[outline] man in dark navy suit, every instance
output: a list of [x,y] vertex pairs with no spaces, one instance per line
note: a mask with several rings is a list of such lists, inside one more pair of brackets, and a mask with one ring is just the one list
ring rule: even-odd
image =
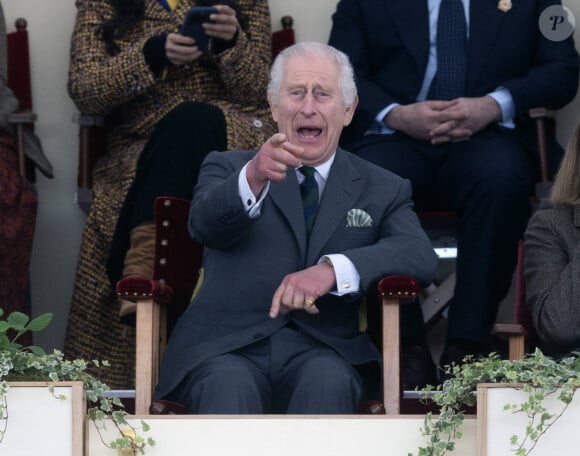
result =
[[[528,112],[531,107],[561,108],[575,96],[578,83],[578,56],[571,36],[573,32],[564,9],[556,0],[340,0],[335,15],[329,43],[348,54],[354,67],[360,100],[351,125],[342,133],[341,144],[357,155],[411,180],[417,209],[448,209],[457,211],[458,221],[457,281],[448,316],[446,344],[440,363],[460,362],[466,354],[476,355],[486,351],[491,327],[495,320],[498,306],[508,291],[516,258],[517,240],[521,237],[529,216],[529,196],[533,190],[536,165],[531,151],[534,140]],[[410,388],[434,381],[435,370],[424,340],[424,330],[419,307],[406,315],[403,330],[406,335],[404,355],[405,386]]]

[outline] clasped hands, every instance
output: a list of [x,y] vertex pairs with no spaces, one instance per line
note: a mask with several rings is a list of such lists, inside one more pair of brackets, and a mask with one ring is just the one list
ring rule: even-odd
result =
[[392,129],[403,132],[412,137],[430,142],[434,144],[467,140],[474,134],[483,129],[493,122],[501,121],[501,111],[499,105],[492,97],[485,96],[474,98],[459,98],[448,101],[431,100],[395,107],[384,119],[385,125]]
[[[209,37],[221,39],[225,41],[231,41],[236,35],[239,25],[235,12],[230,6],[224,5],[214,5],[219,13],[210,15],[211,22],[203,23],[202,26]],[[169,33],[166,38],[165,51],[167,58],[173,65],[178,66],[189,64],[201,57],[202,53],[197,47],[193,38],[175,33]]]

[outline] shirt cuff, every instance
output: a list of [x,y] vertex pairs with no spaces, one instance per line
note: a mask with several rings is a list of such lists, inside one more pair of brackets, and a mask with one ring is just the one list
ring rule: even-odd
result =
[[502,116],[502,120],[498,124],[504,127],[513,129],[515,126],[514,120],[515,114],[515,107],[513,99],[508,89],[502,87],[498,87],[494,92],[487,94],[497,102],[500,108]]
[[357,293],[360,287],[360,277],[354,265],[349,258],[342,254],[333,254],[322,256],[318,263],[328,262],[333,267],[336,278],[336,290],[330,292],[331,294],[339,296]]
[[369,129],[369,132],[373,133],[384,134],[392,134],[396,131],[386,126],[383,119],[396,107],[401,105],[397,103],[392,103],[377,114],[374,120]]
[[268,181],[262,191],[260,197],[258,198],[254,195],[247,180],[246,169],[247,171],[248,162],[242,169],[238,177],[238,192],[244,208],[250,218],[256,218],[260,216],[262,203],[269,190],[270,183]]

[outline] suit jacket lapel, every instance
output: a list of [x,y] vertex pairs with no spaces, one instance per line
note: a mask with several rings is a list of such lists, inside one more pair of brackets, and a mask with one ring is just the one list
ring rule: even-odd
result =
[[491,55],[491,47],[497,45],[498,37],[501,37],[500,28],[507,14],[501,11],[497,8],[497,1],[493,0],[470,0],[469,25],[469,50],[468,55],[472,58],[468,60],[467,75],[467,95],[473,94],[473,89],[477,84],[477,79],[481,71],[488,63],[487,57]]
[[383,4],[390,12],[393,19],[393,23],[397,28],[406,47],[413,56],[418,67],[418,70],[422,75],[427,64],[429,52],[429,17],[427,4],[427,0],[410,0],[400,1],[384,0]]
[[338,228],[345,223],[345,215],[352,207],[364,189],[364,180],[352,165],[348,157],[349,153],[339,149],[336,154],[335,160],[330,171],[321,200],[320,208],[315,221],[308,246],[306,258],[306,265],[313,264],[322,254],[331,252],[322,252],[321,250]]
[[338,149],[321,200],[320,208],[315,221],[308,245],[306,233],[302,203],[300,196],[298,181],[293,172],[288,172],[286,179],[271,184],[269,195],[274,203],[278,208],[294,233],[302,255],[306,260],[305,264],[309,265],[316,261],[323,253],[330,253],[321,251],[324,246],[339,226],[345,222],[345,215],[364,190],[364,181],[356,169],[352,166],[348,157],[349,152]]
[[306,245],[307,241],[302,202],[299,189],[298,181],[296,176],[294,170],[288,170],[286,178],[282,181],[270,183],[269,195],[273,202],[278,208],[294,233],[301,251],[302,258],[306,256]]

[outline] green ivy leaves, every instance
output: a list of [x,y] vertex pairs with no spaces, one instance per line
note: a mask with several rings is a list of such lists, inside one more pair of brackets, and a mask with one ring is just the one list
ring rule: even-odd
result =
[[[104,444],[112,448],[129,448],[144,453],[147,446],[154,446],[155,442],[151,438],[145,439],[134,432],[136,428],[130,425],[125,419],[126,413],[119,398],[108,396],[109,387],[85,371],[90,364],[108,366],[108,362],[95,360],[88,362],[81,359],[67,360],[62,352],[55,350],[47,354],[42,348],[34,346],[23,346],[16,341],[27,331],[35,332],[43,330],[49,325],[53,314],[45,313],[31,319],[25,313],[13,312],[4,319],[0,319],[0,443],[6,431],[8,415],[7,410],[6,395],[8,391],[8,380],[38,380],[55,382],[62,381],[79,381],[83,383],[88,402],[95,405],[90,407],[87,413],[90,419],[94,421],[98,429],[104,428],[105,419],[110,419],[121,435],[115,441]],[[145,432],[149,430],[149,426],[141,421],[141,429]],[[49,390],[54,396],[54,387],[49,385]],[[0,317],[4,317],[4,310],[0,308]],[[127,435],[126,429],[132,430],[131,436]]]
[[[440,416],[434,417],[430,412],[425,418],[422,434],[429,437],[429,445],[418,449],[418,456],[442,456],[453,450],[455,441],[462,436],[460,429],[464,421],[464,409],[475,404],[477,383],[502,383],[511,384],[527,393],[527,400],[522,403],[505,404],[503,408],[506,412],[527,414],[528,422],[522,436],[511,436],[510,443],[515,456],[527,456],[534,448],[538,441],[565,412],[580,384],[580,359],[577,353],[573,353],[568,357],[558,360],[544,355],[539,349],[517,361],[502,360],[496,352],[476,360],[468,356],[461,365],[445,366],[445,372],[452,375],[450,379],[436,388],[429,386],[422,390],[426,401],[434,401],[440,408]],[[544,405],[545,398],[557,394],[558,400],[562,402],[562,409],[556,413],[549,413]]]

